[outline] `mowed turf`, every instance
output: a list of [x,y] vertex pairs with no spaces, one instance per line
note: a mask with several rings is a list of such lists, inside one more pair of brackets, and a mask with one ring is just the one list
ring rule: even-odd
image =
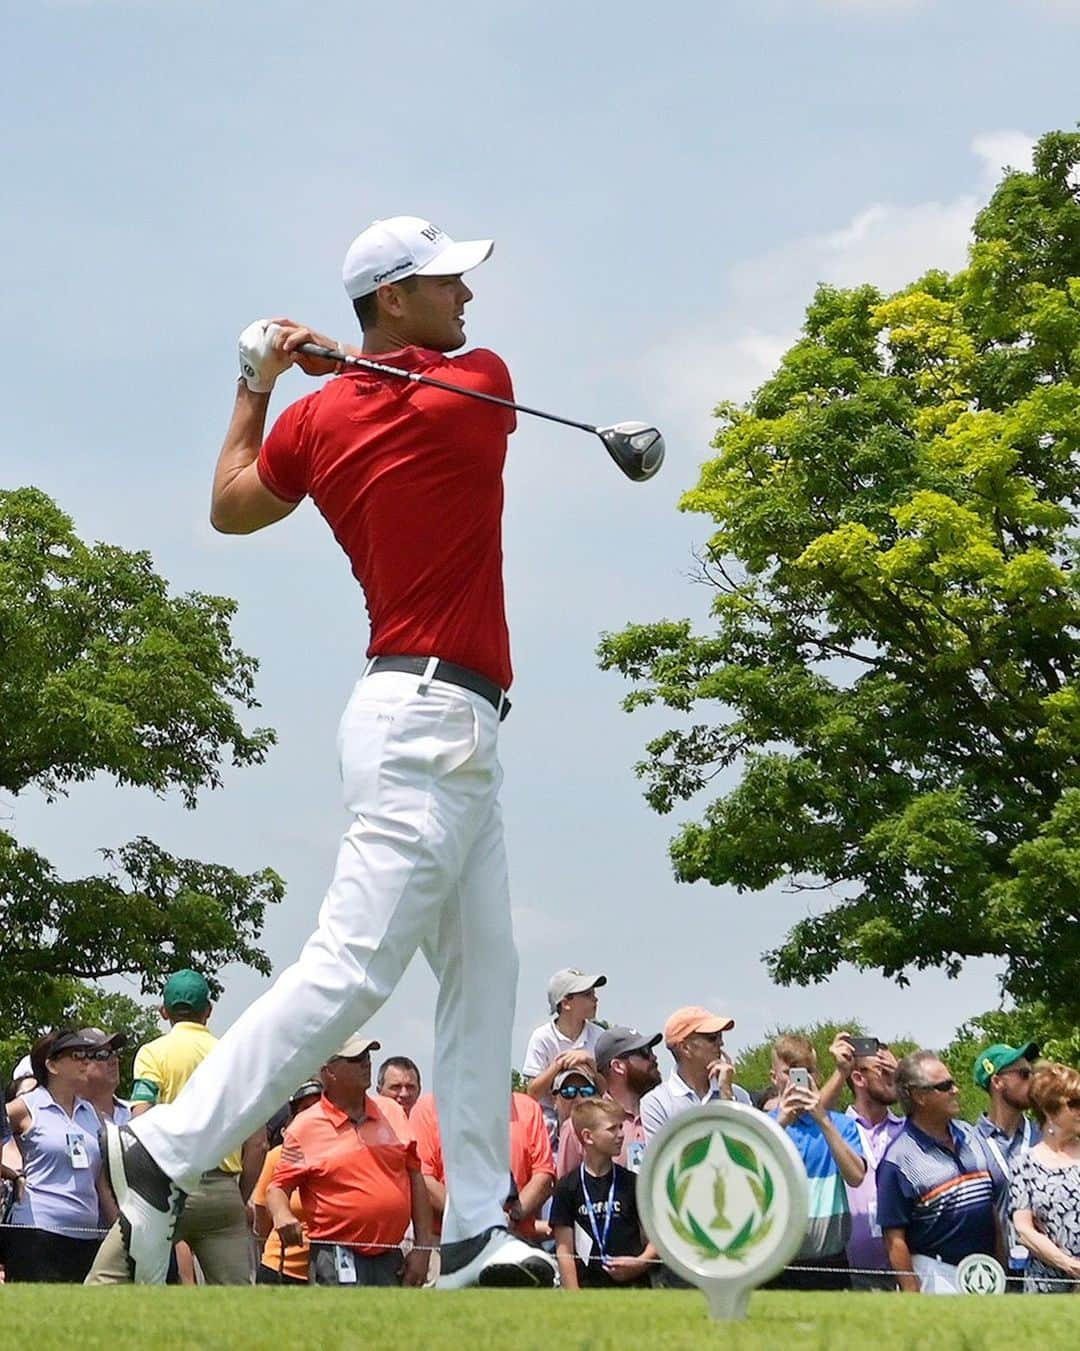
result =
[[77,1351],[150,1351],[156,1347],[187,1351],[226,1347],[233,1351],[369,1348],[373,1351],[510,1348],[514,1351],[622,1351],[639,1346],[655,1351],[709,1348],[778,1348],[782,1351],[817,1349],[965,1348],[981,1351],[1037,1345],[1041,1348],[1080,1347],[1080,1300],[1069,1297],[910,1297],[862,1294],[812,1295],[771,1292],[755,1294],[747,1321],[729,1324],[713,1323],[697,1293],[620,1291],[587,1293],[478,1291],[443,1294],[434,1292],[247,1289],[166,1289],[0,1286],[0,1347]]

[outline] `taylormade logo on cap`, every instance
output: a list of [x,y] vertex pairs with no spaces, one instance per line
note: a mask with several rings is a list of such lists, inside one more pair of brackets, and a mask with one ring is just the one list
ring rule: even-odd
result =
[[374,292],[379,286],[396,282],[413,275],[452,276],[469,271],[487,258],[493,249],[493,240],[481,240],[455,242],[441,228],[422,218],[411,216],[396,216],[385,220],[376,220],[354,239],[346,254],[342,272],[346,294],[354,300]]

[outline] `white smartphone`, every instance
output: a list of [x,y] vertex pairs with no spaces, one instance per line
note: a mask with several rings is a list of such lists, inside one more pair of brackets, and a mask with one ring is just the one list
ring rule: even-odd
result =
[[806,1068],[800,1067],[792,1067],[789,1071],[789,1082],[793,1085],[806,1090],[811,1089],[811,1083],[810,1072]]

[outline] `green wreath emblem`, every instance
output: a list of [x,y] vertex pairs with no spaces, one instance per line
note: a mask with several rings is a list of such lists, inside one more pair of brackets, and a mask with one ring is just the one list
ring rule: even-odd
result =
[[706,1226],[684,1206],[693,1174],[707,1158],[714,1135],[706,1135],[687,1144],[666,1175],[666,1191],[671,1207],[668,1217],[673,1228],[685,1242],[707,1259],[724,1257],[741,1262],[750,1251],[764,1240],[770,1231],[775,1217],[772,1212],[775,1190],[772,1176],[750,1145],[718,1132],[729,1159],[743,1174],[758,1207],[727,1243],[713,1237],[734,1228],[725,1213],[726,1195],[725,1170],[714,1166],[713,1200],[715,1214]]

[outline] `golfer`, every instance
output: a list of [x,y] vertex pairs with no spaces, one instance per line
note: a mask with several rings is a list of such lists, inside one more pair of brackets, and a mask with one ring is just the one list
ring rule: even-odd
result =
[[[217,530],[248,534],[284,519],[309,495],[334,533],[364,591],[370,620],[368,659],[341,719],[338,744],[345,802],[351,817],[314,933],[293,966],[232,1026],[177,1099],[108,1134],[107,1164],[136,1281],[162,1282],[182,1193],[288,1099],[387,1000],[419,946],[438,980],[434,1088],[440,1104],[448,1191],[440,1285],[552,1285],[555,1262],[507,1233],[502,1205],[509,1168],[508,1082],[517,973],[498,792],[497,739],[511,677],[501,555],[502,471],[514,414],[498,406],[353,368],[287,408],[263,440],[269,397],[276,377],[295,362],[310,375],[331,374],[336,365],[294,353],[303,341],[337,345],[286,319],[246,329],[241,341],[242,379],[214,478],[211,517]],[[513,397],[507,368],[495,353],[482,349],[449,359],[464,343],[464,308],[473,296],[462,276],[490,256],[492,241],[455,242],[425,219],[402,216],[374,223],[353,240],[342,275],[363,333],[362,354],[496,396]]]

